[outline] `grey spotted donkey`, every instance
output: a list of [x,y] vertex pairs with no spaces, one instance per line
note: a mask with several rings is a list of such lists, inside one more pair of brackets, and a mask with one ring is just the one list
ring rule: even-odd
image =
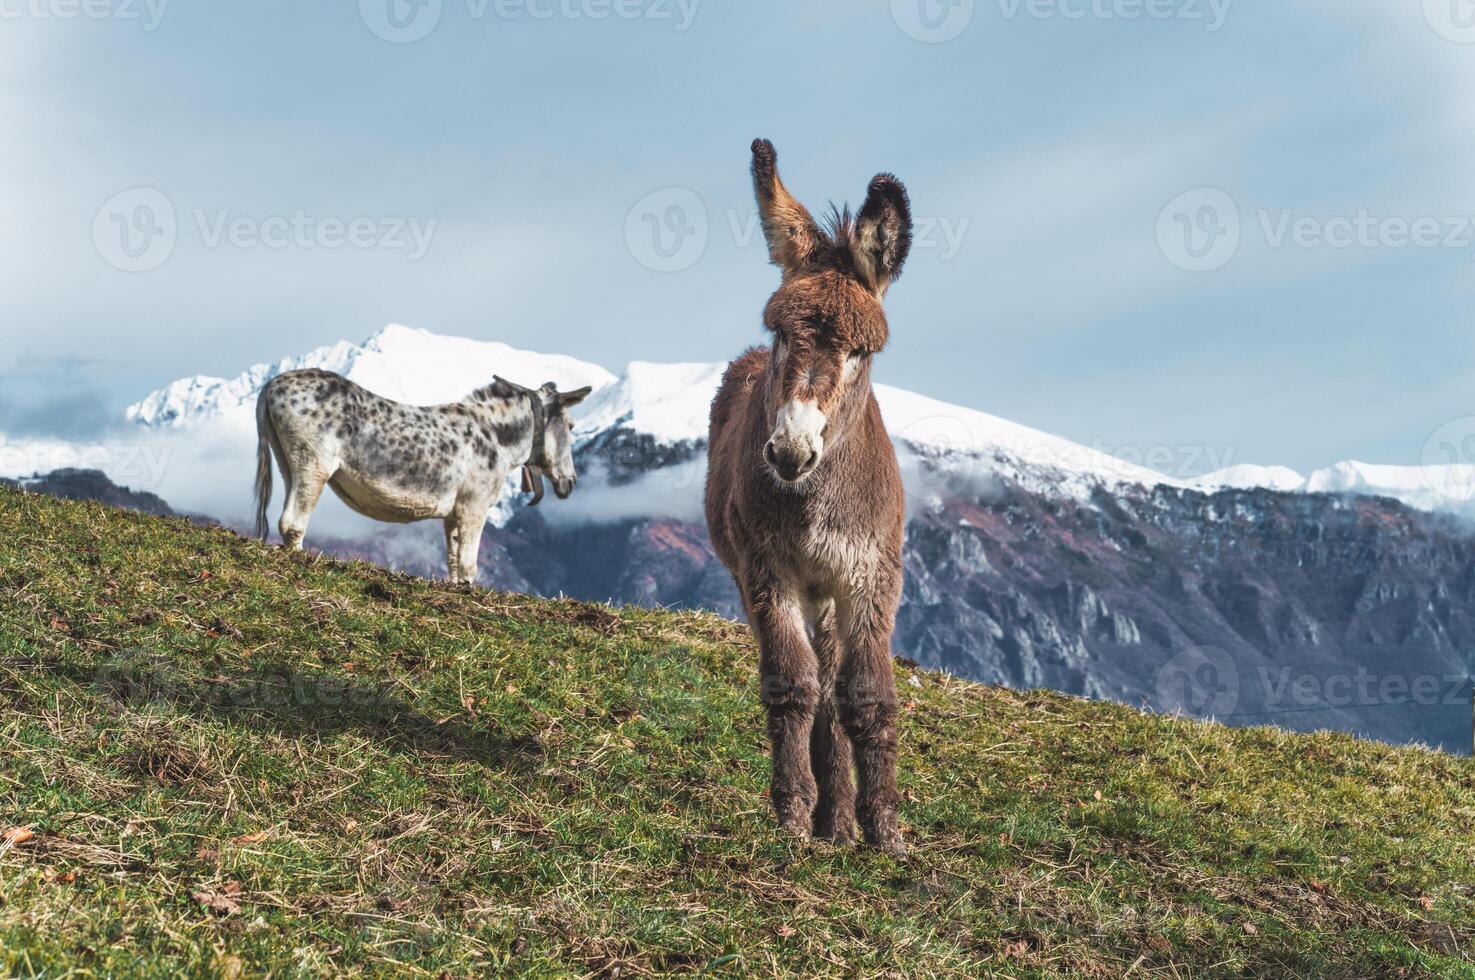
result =
[[301,550],[310,517],[327,485],[352,509],[375,520],[400,523],[436,518],[444,520],[450,581],[474,583],[482,529],[511,472],[523,468],[523,490],[532,490],[534,506],[543,499],[543,474],[550,476],[557,496],[566,500],[576,484],[568,409],[588,397],[589,387],[561,394],[551,382],[534,391],[499,378],[456,403],[416,407],[383,398],[335,373],[314,369],[283,373],[264,386],[257,403],[258,459],[256,482],[256,534],[265,541],[272,488],[272,455],[282,471],[287,495],[279,526],[284,545]]

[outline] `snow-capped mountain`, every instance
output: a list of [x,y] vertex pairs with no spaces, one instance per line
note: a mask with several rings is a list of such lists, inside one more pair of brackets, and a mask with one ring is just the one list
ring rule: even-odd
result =
[[[574,413],[578,446],[597,483],[623,485],[644,476],[641,486],[598,497],[585,492],[579,504],[561,509],[560,517],[639,513],[650,516],[699,514],[709,408],[726,364],[631,362],[618,377],[600,366],[565,356],[522,351],[500,343],[445,336],[392,324],[358,345],[343,342],[270,364],[257,364],[233,379],[198,377],[179,380],[127,408],[127,419],[150,433],[178,437],[209,437],[236,444],[254,437],[254,406],[261,387],[276,374],[307,367],[334,371],[386,397],[420,405],[455,401],[498,374],[531,387],[552,380],[564,389],[588,385],[596,390]],[[965,487],[979,488],[1001,477],[1043,493],[1086,501],[1095,487],[1182,482],[1070,441],[983,413],[885,385],[875,386],[884,417],[900,451],[914,504],[924,504]],[[505,494],[491,518],[499,527],[513,515],[516,493]]]
[[1314,471],[1307,477],[1285,466],[1236,465],[1191,481],[1193,486],[1211,491],[1224,488],[1247,489],[1263,488],[1283,492],[1319,493],[1392,498],[1419,510],[1444,511],[1475,516],[1475,466],[1454,464],[1418,466],[1397,466],[1345,461]]
[[[445,336],[392,324],[360,344],[342,342],[272,364],[258,364],[232,379],[197,377],[177,381],[127,408],[127,419],[149,430],[254,429],[254,404],[262,385],[280,372],[312,367],[334,371],[384,396],[411,403],[430,404],[456,400],[499,375],[532,387],[551,380],[563,388],[592,386],[596,392],[574,413],[580,444],[608,443],[617,432],[626,451],[632,439],[640,441],[642,456],[672,461],[669,449],[686,446],[690,459],[706,441],[708,409],[725,367],[722,363],[659,364],[632,361],[618,377],[600,366],[563,355],[528,352],[500,343]],[[1465,512],[1475,500],[1475,466],[1409,467],[1343,462],[1305,476],[1287,467],[1243,464],[1191,479],[1173,477],[1072,441],[994,416],[879,383],[874,387],[887,425],[902,455],[912,489],[921,496],[938,497],[941,487],[1003,479],[1037,492],[1084,502],[1097,488],[1166,486],[1202,490],[1241,489],[1386,496],[1423,510]]]
[[[709,408],[725,367],[723,363],[658,364],[632,361],[618,377],[599,366],[565,356],[522,351],[500,343],[445,336],[393,324],[360,344],[340,343],[275,363],[255,365],[234,379],[198,377],[177,381],[127,408],[127,419],[146,428],[185,430],[220,425],[254,424],[254,405],[261,387],[278,373],[305,368],[332,370],[386,397],[419,405],[454,401],[498,375],[533,387],[551,379],[564,389],[590,385],[596,392],[575,411],[576,433],[585,444],[617,429],[662,444],[700,444],[706,440]],[[898,443],[933,464],[977,468],[1083,499],[1095,485],[1172,483],[1181,482],[1058,437],[983,413],[884,385],[875,386],[887,426]]]
[[1284,492],[1291,492],[1303,489],[1307,479],[1294,469],[1283,466],[1264,466],[1252,464],[1240,464],[1212,472],[1193,481],[1194,485],[1211,491],[1222,488],[1241,489],[1264,488]]
[[561,355],[535,354],[499,343],[444,336],[399,325],[390,325],[360,344],[342,342],[274,363],[255,365],[232,380],[201,376],[176,381],[126,409],[127,420],[151,428],[189,428],[221,419],[235,419],[243,413],[254,420],[255,399],[267,381],[279,374],[308,367],[334,371],[385,397],[413,404],[431,404],[452,401],[490,382],[495,374],[535,386],[551,380],[565,388],[606,387],[617,379],[598,366]]

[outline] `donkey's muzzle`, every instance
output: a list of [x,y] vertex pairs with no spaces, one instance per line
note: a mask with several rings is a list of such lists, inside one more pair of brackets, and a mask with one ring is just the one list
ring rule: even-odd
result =
[[819,455],[803,441],[782,441],[770,440],[764,447],[764,459],[783,482],[796,482],[809,474],[817,464]]
[[814,401],[794,399],[781,406],[776,414],[774,430],[763,451],[764,459],[780,479],[787,483],[795,483],[805,478],[818,466],[824,447],[824,435],[827,423],[825,415]]
[[554,479],[554,492],[558,499],[565,500],[569,498],[575,486],[576,479],[562,480]]

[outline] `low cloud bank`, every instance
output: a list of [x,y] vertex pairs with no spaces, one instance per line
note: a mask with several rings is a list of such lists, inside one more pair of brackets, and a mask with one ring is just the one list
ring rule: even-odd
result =
[[544,518],[551,526],[562,527],[579,524],[603,524],[631,520],[658,518],[698,523],[704,522],[703,498],[707,465],[707,456],[703,455],[688,462],[651,471],[626,483],[612,484],[607,473],[601,466],[582,474],[575,492],[568,500],[560,501],[549,495],[541,506]]
[[[98,469],[122,487],[157,494],[177,511],[207,516],[237,527],[250,527],[256,459],[256,433],[242,421],[199,429],[159,430],[125,426],[94,442],[76,443],[53,439],[0,438],[0,476],[18,478],[69,468]],[[704,522],[703,498],[707,466],[705,453],[685,463],[653,470],[625,483],[614,483],[602,466],[583,473],[573,497],[560,502],[550,493],[540,508],[544,520],[556,527],[658,518],[695,523]],[[908,501],[908,517],[958,496],[973,500],[996,498],[1002,487],[984,461],[922,455],[903,442],[897,448]],[[329,489],[313,517],[309,534],[386,544],[390,526],[351,512]],[[512,482],[491,515],[494,524],[504,524],[524,502]],[[283,502],[284,488],[276,468],[269,516],[274,524]],[[438,541],[438,528],[428,538],[418,533],[405,541],[417,551],[428,541]]]

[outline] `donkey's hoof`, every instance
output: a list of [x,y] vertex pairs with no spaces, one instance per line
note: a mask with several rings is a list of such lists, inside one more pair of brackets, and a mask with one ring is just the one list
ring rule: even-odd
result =
[[806,824],[796,821],[787,821],[780,823],[777,834],[782,838],[801,843],[806,843],[812,840],[811,828]]
[[839,849],[854,846],[857,842],[858,836],[853,827],[849,828],[830,826],[816,825],[814,832],[815,839],[826,841]]
[[900,858],[908,855],[908,848],[899,830],[895,829],[890,829],[883,831],[866,834],[866,844],[883,853]]

